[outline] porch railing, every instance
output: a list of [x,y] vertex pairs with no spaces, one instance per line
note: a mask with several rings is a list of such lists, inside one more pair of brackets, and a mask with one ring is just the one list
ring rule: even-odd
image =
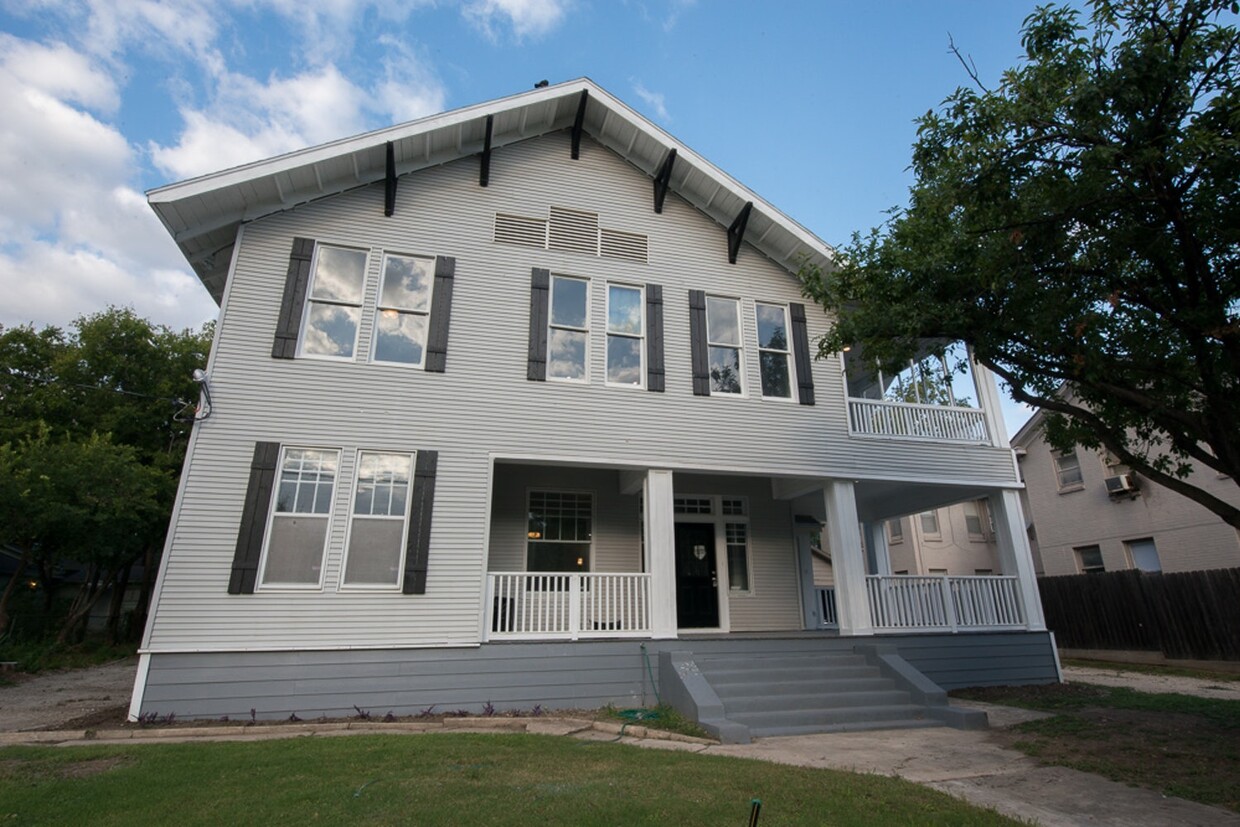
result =
[[821,628],[833,629],[838,628],[838,621],[835,591],[834,587],[823,587],[817,586],[814,588],[816,605],[819,611],[820,623]]
[[1013,576],[897,576],[866,576],[866,585],[872,624],[876,630],[923,631],[991,630],[1024,628],[1026,624],[1021,606],[1017,578]]
[[650,575],[641,573],[594,574],[519,573],[487,573],[486,627],[490,639],[568,639],[616,637],[648,637],[651,631],[650,614]]
[[848,398],[851,427],[854,434],[950,442],[984,443],[989,441],[984,412],[980,409],[854,398]]

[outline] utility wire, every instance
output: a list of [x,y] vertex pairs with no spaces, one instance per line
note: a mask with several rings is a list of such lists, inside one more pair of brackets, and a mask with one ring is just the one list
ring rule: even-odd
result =
[[80,383],[70,382],[56,378],[44,378],[29,376],[23,374],[9,372],[7,377],[22,379],[29,382],[45,385],[57,385],[88,390],[101,391],[167,402],[171,404],[180,405],[190,404],[183,399],[172,397],[164,397],[116,388]]

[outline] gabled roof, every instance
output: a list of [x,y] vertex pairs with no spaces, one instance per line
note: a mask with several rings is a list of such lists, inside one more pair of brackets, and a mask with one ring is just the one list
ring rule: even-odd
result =
[[492,116],[492,149],[574,126],[583,91],[587,94],[582,130],[654,179],[670,149],[677,152],[668,188],[726,228],[732,224],[747,202],[753,202],[743,239],[777,263],[795,272],[803,259],[829,269],[835,251],[816,236],[591,81],[583,78],[432,116],[153,189],[146,194],[151,205],[217,303],[221,301],[237,228],[243,223],[302,204],[386,179],[386,143],[393,142],[397,176],[483,152],[487,117]]

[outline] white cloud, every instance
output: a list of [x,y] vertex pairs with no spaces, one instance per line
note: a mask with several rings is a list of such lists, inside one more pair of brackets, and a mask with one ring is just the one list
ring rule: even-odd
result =
[[499,40],[499,30],[504,23],[511,27],[514,36],[517,40],[544,35],[556,27],[566,14],[569,5],[568,0],[469,0],[462,9],[465,18],[493,41]]
[[670,122],[671,118],[666,107],[665,97],[663,93],[649,90],[639,81],[633,80],[633,91],[654,113],[657,119],[665,123]]

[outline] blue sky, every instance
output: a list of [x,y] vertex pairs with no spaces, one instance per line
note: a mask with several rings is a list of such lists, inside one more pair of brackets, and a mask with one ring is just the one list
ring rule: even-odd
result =
[[[216,309],[145,202],[144,189],[378,127],[527,90],[536,82],[589,76],[831,244],[882,222],[886,209],[906,203],[915,120],[969,79],[949,49],[949,35],[989,82],[1020,60],[1019,25],[1037,4],[1031,0],[872,0],[868,2],[767,0],[444,0],[0,0],[0,324],[61,324],[110,304],[127,305],[158,322],[182,328],[213,318]],[[1026,416],[1013,408],[1005,413],[1012,431]]]

